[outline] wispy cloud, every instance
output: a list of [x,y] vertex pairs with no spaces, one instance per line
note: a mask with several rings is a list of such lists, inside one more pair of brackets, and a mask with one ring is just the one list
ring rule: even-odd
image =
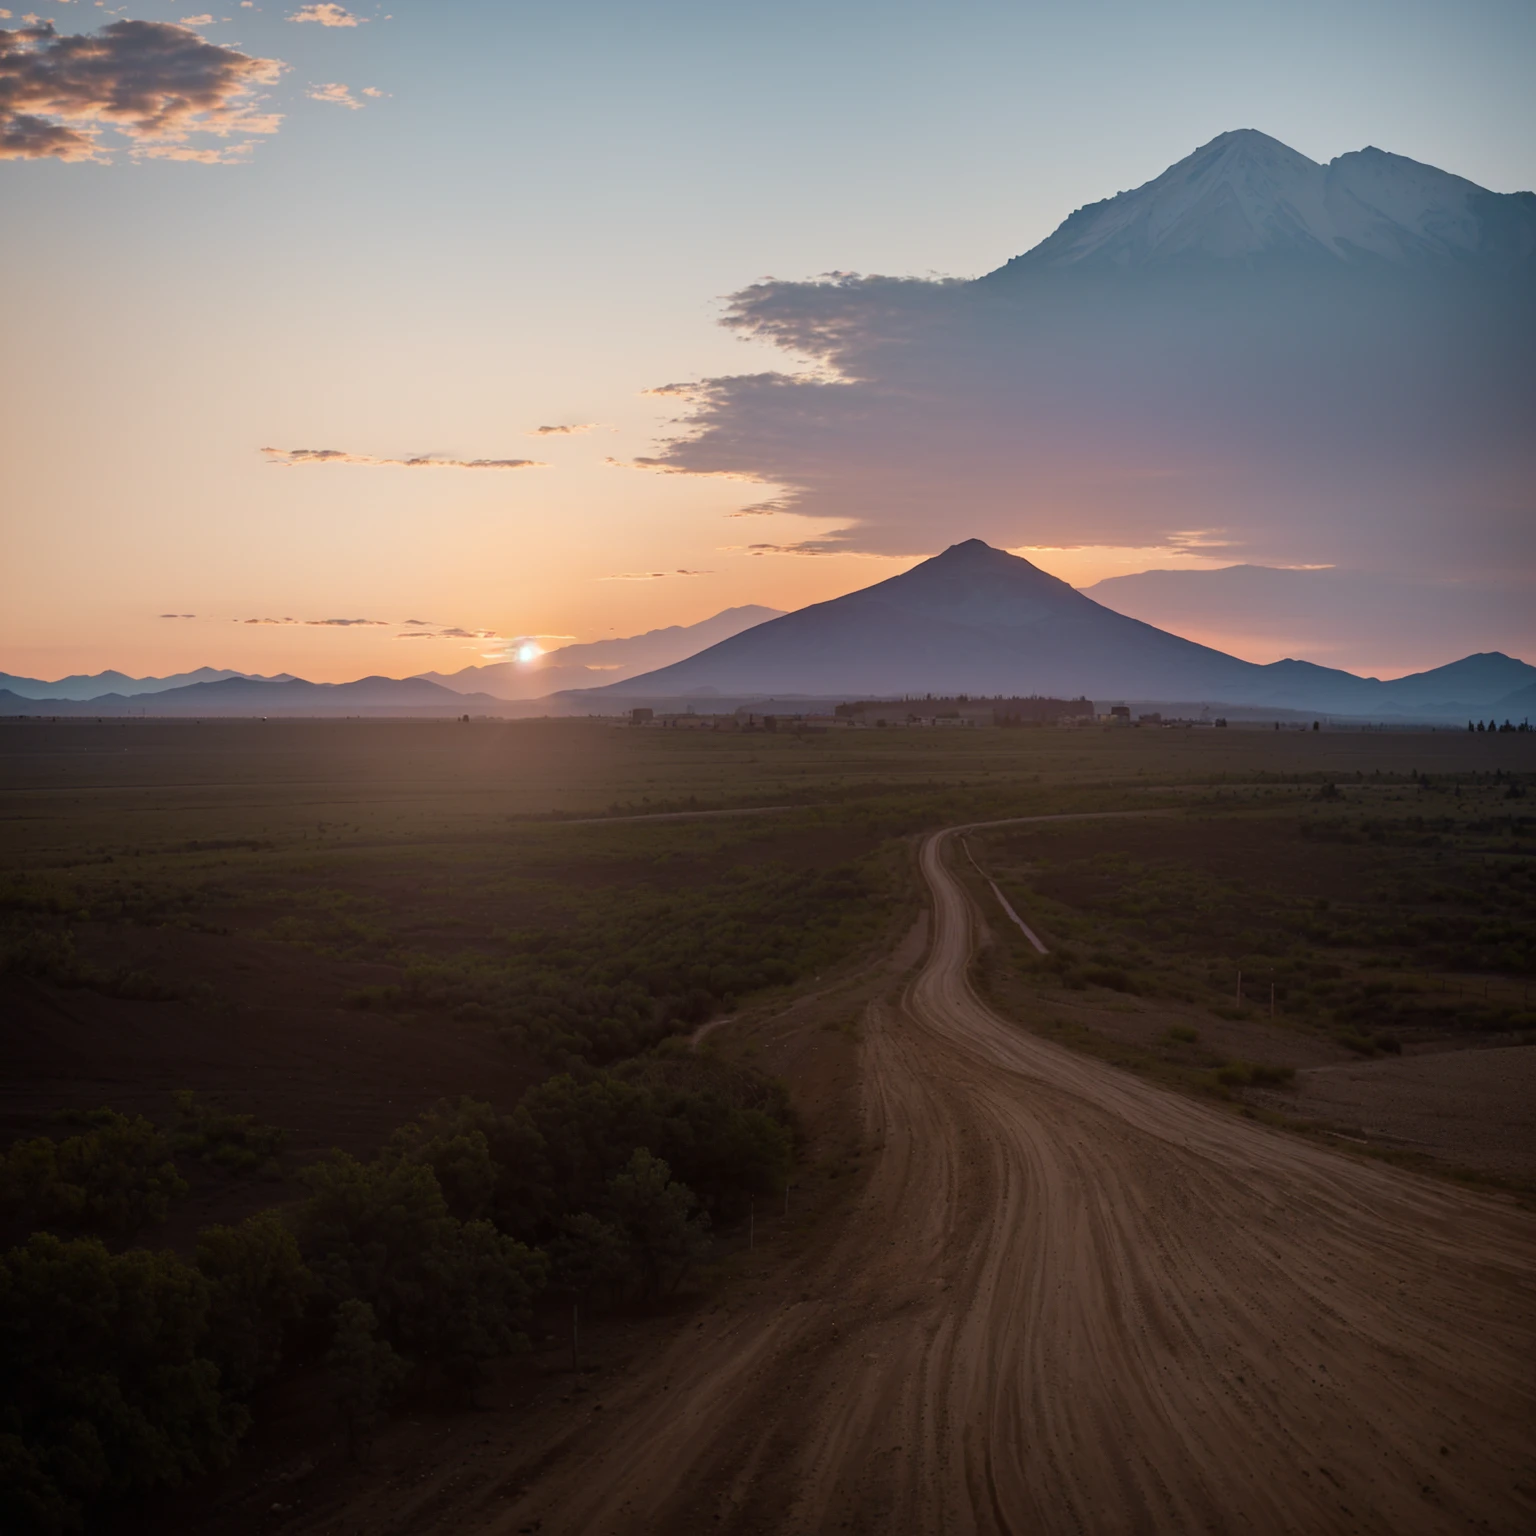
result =
[[101,140],[103,128],[122,135],[135,158],[165,158],[227,163],[248,153],[249,145],[194,149],[187,142],[192,135],[209,135],[224,141],[236,134],[275,133],[282,116],[256,110],[259,87],[275,82],[285,65],[209,42],[186,25],[121,19],[93,34],[59,35],[50,21],[0,32],[0,158],[107,162],[114,146]]
[[380,467],[510,470],[550,466],[530,459],[461,459],[430,455],[423,455],[400,458],[380,457],[332,449],[324,449],[264,447],[260,450],[271,464],[281,467],[295,467],[344,464]]
[[332,618],[303,620],[290,616],[280,618],[264,617],[258,618],[236,619],[231,622],[249,625],[331,627],[339,628],[364,627],[389,627],[389,621],[360,618]]
[[164,613],[158,616],[162,619],[179,620],[195,619],[197,615],[188,613]]
[[661,571],[618,573],[598,578],[607,581],[644,581],[677,577],[687,577],[714,574],[714,571],[678,568],[673,570]]
[[598,424],[594,423],[582,423],[580,424],[542,425],[532,430],[527,435],[539,437],[579,435],[594,430]]
[[[306,93],[313,100],[340,105],[353,110],[360,110],[365,104],[355,98],[350,87],[343,83],[332,82],[310,85]],[[366,87],[363,94],[370,94]]]
[[292,22],[317,24],[329,28],[357,28],[367,20],[348,11],[342,5],[323,0],[323,3],[306,4],[287,18]]

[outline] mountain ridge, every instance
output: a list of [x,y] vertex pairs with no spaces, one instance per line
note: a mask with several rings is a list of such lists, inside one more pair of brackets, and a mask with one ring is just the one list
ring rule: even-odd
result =
[[1045,239],[988,276],[987,281],[1044,270],[1121,271],[1202,265],[1295,262],[1315,266],[1459,269],[1528,273],[1536,261],[1536,192],[1495,193],[1461,176],[1370,146],[1318,163],[1257,129],[1224,132],[1142,185],[1075,210]]
[[[880,696],[895,693],[1047,694],[1068,697],[1207,700],[1238,704],[1337,711],[1467,703],[1448,690],[1444,700],[1423,697],[1440,683],[1437,670],[1405,680],[1382,681],[1293,659],[1263,665],[1242,660],[1109,609],[1023,559],[973,539],[961,543],[895,577],[755,627],[670,667],[584,693],[582,697],[777,694]],[[1500,676],[1497,693],[1508,694],[1521,676],[1536,681],[1536,669],[1504,657],[1511,667]],[[1478,670],[1464,657],[1450,685]]]

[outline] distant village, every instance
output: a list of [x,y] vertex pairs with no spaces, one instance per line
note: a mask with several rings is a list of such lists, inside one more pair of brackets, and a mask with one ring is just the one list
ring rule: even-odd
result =
[[873,729],[910,729],[1041,728],[1051,726],[1129,726],[1177,724],[1226,725],[1226,720],[1172,721],[1157,713],[1133,715],[1129,707],[1119,704],[1102,709],[1087,697],[1070,700],[1042,696],[978,697],[963,694],[950,697],[927,696],[839,703],[829,710],[796,708],[794,703],[743,706],[728,713],[705,713],[694,709],[669,711],[637,706],[628,713],[632,727],[726,731],[807,732]]

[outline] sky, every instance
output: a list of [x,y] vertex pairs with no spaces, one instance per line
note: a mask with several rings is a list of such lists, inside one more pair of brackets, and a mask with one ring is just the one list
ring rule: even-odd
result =
[[[730,296],[771,277],[794,284],[832,271],[973,278],[1034,245],[1077,207],[1139,184],[1227,129],[1255,126],[1318,161],[1372,143],[1506,192],[1536,187],[1536,102],[1526,87],[1536,10],[1522,1],[1259,3],[677,3],[520,4],[502,0],[394,0],[389,4],[96,5],[76,0],[24,11],[12,0],[1,78],[0,232],[9,292],[0,403],[0,670],[43,678],[103,668],[158,675],[204,664],[327,679],[440,670],[498,658],[528,637],[547,647],[695,621],[740,602],[791,608],[869,584],[977,531],[962,483],[895,539],[835,537],[847,518],[787,516],[784,485],[740,467],[704,474],[669,447],[691,403],[669,387],[795,366],[771,341],[722,324]],[[1362,606],[1342,629],[1323,604],[1280,626],[1182,632],[1239,640],[1255,661],[1293,653],[1385,675],[1531,639],[1524,577],[1496,546],[1447,576],[1475,593],[1440,625]],[[1319,528],[1284,540],[1169,538],[1179,519],[1081,527],[1022,508],[982,532],[1079,585],[1151,568],[1362,563]],[[111,101],[70,42],[110,28]],[[1429,580],[1450,536],[1395,561],[1392,579]]]

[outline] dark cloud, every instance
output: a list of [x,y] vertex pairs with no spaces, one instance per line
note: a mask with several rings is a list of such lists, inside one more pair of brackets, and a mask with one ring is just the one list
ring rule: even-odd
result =
[[921,555],[971,535],[1005,547],[1106,546],[1227,548],[1230,558],[1282,563],[1335,563],[1467,576],[1529,559],[1536,463],[1536,332],[1530,285],[1447,277],[1243,272],[1197,281],[1166,275],[997,274],[971,283],[837,275],[816,282],[763,282],[734,295],[724,323],[797,359],[799,367],[662,387],[690,407],[668,443],[634,467],[697,475],[737,475],[782,490],[742,511],[816,518],[819,536],[752,550]]
[[165,613],[158,616],[162,619],[183,620],[196,618],[196,614],[184,613]]
[[596,429],[597,423],[582,423],[581,424],[543,425],[532,430],[528,435],[543,437],[550,436],[579,435]]
[[332,449],[284,449],[265,447],[260,450],[267,458],[269,463],[282,467],[294,467],[341,464],[386,467],[507,470],[550,466],[528,459],[458,459],[427,455],[398,458],[377,457]]
[[257,110],[257,88],[274,82],[285,66],[207,41],[185,26],[125,19],[108,25],[95,34],[59,35],[50,22],[0,33],[0,158],[108,159],[110,147],[99,140],[103,127],[125,136],[136,156],[226,162],[246,152],[250,143],[201,149],[187,142],[192,135],[229,136],[274,133],[282,119]]

